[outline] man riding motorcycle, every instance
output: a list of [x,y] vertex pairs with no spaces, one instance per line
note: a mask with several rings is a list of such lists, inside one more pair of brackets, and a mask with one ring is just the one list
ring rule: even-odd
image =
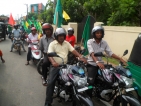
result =
[[[102,38],[104,37],[104,28],[101,26],[95,26],[92,30],[91,35],[92,33],[93,38],[88,40],[87,43],[88,50],[89,54],[88,58],[87,62],[88,60],[87,70],[88,68],[88,77],[90,80],[89,84],[92,85],[94,84],[94,81],[99,68],[102,69],[104,69],[104,64],[102,62],[102,58],[100,57],[95,57],[94,54],[98,52],[103,52],[105,51],[107,55],[116,59],[126,64],[126,62],[124,60],[113,53],[110,48],[106,41],[105,42]],[[88,90],[88,94],[91,98],[92,96],[92,89]]]
[[24,65],[29,65],[29,62],[31,58],[31,45],[32,47],[31,41],[38,41],[38,36],[37,31],[35,27],[32,27],[31,30],[31,32],[28,36],[27,42],[29,43],[28,48],[27,59],[27,63]]
[[44,58],[42,66],[42,83],[43,85],[47,85],[47,80],[46,82],[47,78],[47,73],[49,70],[48,71],[47,66],[50,66],[50,64],[47,54],[48,47],[49,45],[54,39],[52,36],[53,32],[53,28],[49,23],[45,23],[42,25],[43,35],[41,39],[40,38],[39,48],[43,53],[44,54]]
[[[65,41],[66,36],[66,32],[64,28],[57,28],[55,32],[55,40],[51,42],[48,49],[48,53],[52,52],[56,52],[58,55],[64,59],[64,63],[67,63],[67,56],[69,51],[71,52],[78,57],[83,61],[86,62],[86,60],[82,58],[83,56],[76,51],[71,45],[69,42]],[[60,58],[56,57],[49,57],[49,59],[52,65],[52,67],[51,67],[49,76],[48,85],[46,91],[46,97],[45,106],[50,106],[53,100],[52,96],[53,94],[54,89],[56,80],[59,73],[59,65],[62,64],[62,60]]]
[[[12,30],[13,38],[13,42],[11,47],[11,51],[10,52],[14,51],[13,50],[14,45],[15,41],[14,37],[15,38],[21,38],[21,32],[18,28],[18,25],[14,25],[14,29]],[[26,51],[22,42],[21,41],[21,45],[24,51],[25,53]]]

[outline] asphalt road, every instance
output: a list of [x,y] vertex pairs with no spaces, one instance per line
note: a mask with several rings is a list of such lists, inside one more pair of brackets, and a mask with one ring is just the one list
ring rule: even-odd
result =
[[[0,44],[0,48],[3,52],[4,56],[2,57],[4,58],[6,62],[4,63],[3,64],[0,60],[0,106],[44,106],[45,99],[46,93],[46,87],[42,85],[41,77],[36,70],[36,67],[31,61],[29,66],[27,66],[25,65],[27,52],[21,52],[21,55],[17,54],[19,53],[13,49],[13,52],[10,52],[11,42],[8,38],[4,41],[1,41]],[[66,106],[71,106],[71,103],[63,103],[65,102],[60,103],[55,99],[52,105],[55,106],[63,106],[68,105]],[[105,105],[101,102],[96,99],[94,99],[94,102],[95,106],[107,106],[109,105]],[[25,47],[27,51],[27,46],[25,46]]]

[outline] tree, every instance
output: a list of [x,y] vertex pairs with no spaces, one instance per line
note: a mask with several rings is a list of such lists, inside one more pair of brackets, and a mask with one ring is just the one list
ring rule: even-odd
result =
[[54,4],[53,3],[51,0],[48,0],[47,4],[46,2],[45,10],[43,12],[39,14],[38,19],[44,21],[42,22],[47,22],[52,24],[53,22],[53,13],[54,15],[53,8]]

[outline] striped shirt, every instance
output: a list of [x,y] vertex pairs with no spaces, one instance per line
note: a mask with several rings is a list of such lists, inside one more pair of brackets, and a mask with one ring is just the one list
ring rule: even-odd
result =
[[53,37],[48,38],[48,37],[45,36],[47,35],[43,35],[41,39],[40,40],[39,45],[39,49],[45,53],[47,53],[49,45],[54,39]]
[[[89,53],[88,60],[87,60],[89,64],[94,65],[92,66],[96,66],[96,64],[90,55],[92,53],[103,52],[107,52],[105,53],[109,56],[111,56],[113,53],[110,48],[106,41],[102,40],[101,41],[99,44],[94,40],[96,39],[89,39],[87,42],[88,51]],[[102,57],[97,57],[98,62],[99,61],[102,61]]]

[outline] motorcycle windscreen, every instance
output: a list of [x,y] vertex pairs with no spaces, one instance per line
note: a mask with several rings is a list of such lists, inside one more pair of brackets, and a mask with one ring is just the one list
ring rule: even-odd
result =
[[132,62],[137,65],[141,66],[141,32],[138,37],[135,41],[130,55],[129,60],[131,62]]

